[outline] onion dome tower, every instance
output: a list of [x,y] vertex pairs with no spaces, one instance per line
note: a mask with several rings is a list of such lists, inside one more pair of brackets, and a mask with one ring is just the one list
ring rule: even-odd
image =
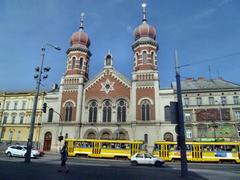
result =
[[132,48],[134,52],[134,71],[143,70],[153,70],[157,69],[157,57],[156,59],[158,48],[158,44],[156,41],[156,29],[152,26],[147,23],[146,12],[146,4],[144,3],[142,4],[143,12],[142,24],[135,28],[134,33],[135,42],[132,46]]
[[89,50],[90,43],[90,39],[87,33],[84,31],[83,20],[84,13],[81,13],[80,27],[78,31],[73,33],[70,39],[70,46],[66,53],[67,53],[67,57],[66,72],[63,76],[61,80],[60,89],[60,97],[61,101],[60,106],[61,116],[64,123],[69,125],[74,126],[76,132],[81,130],[77,126],[81,121],[81,116],[82,110],[81,110],[83,98],[83,91],[85,83],[88,81],[89,63],[91,54]]
[[132,90],[131,94],[132,94],[131,100],[133,103],[133,107],[132,107],[135,112],[133,119],[135,119],[138,121],[148,121],[150,122],[157,121],[156,117],[159,112],[158,107],[159,107],[157,99],[158,99],[159,85],[159,80],[157,68],[157,58],[158,44],[156,40],[156,29],[152,26],[148,24],[146,14],[146,5],[144,2],[142,5],[142,11],[143,15],[142,22],[139,26],[135,28],[133,35],[134,35],[134,42],[132,47],[134,54],[134,61],[132,77]]
[[84,31],[83,20],[84,13],[81,13],[81,19],[80,24],[79,31],[73,33],[70,39],[70,47],[67,51],[68,59],[67,65],[67,69],[66,74],[69,75],[75,75],[73,74],[83,75],[85,79],[85,81],[88,80],[88,67],[89,61],[91,54],[89,50],[90,43],[90,39],[87,33]]

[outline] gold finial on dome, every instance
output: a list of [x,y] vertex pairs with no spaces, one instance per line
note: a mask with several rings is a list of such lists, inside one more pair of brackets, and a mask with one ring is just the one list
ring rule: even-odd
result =
[[83,11],[80,15],[81,16],[80,25],[80,30],[83,30],[84,29],[83,22],[83,18],[85,14],[84,13]]
[[147,5],[144,1],[142,4],[143,12],[143,17],[142,21],[145,22],[147,21],[146,16],[146,9]]

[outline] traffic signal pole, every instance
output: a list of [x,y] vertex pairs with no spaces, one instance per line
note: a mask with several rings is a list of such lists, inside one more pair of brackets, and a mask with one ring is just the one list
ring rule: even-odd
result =
[[175,58],[176,80],[177,95],[178,105],[178,118],[179,134],[180,138],[179,139],[180,148],[181,158],[181,177],[187,177],[188,175],[188,170],[186,154],[186,146],[185,137],[184,120],[183,115],[182,98],[181,89],[180,72],[180,68],[178,62],[178,57],[176,49],[175,52]]

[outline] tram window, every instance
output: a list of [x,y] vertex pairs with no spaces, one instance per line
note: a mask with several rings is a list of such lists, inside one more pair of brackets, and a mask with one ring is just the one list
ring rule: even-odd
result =
[[108,143],[102,143],[102,148],[105,149],[109,149],[110,148],[110,144]]
[[204,145],[202,146],[203,150],[204,151],[213,151],[213,146],[211,145]]
[[79,142],[74,142],[74,147],[77,148],[81,147],[81,143]]
[[81,145],[82,148],[92,148],[92,143],[90,142],[83,142]]
[[224,149],[225,151],[224,146],[220,145],[215,145],[214,147],[214,151],[224,151]]
[[168,149],[171,151],[177,150],[176,149],[176,145],[168,145]]
[[234,145],[226,145],[226,151],[231,152],[237,152],[236,149],[237,151],[237,147]]
[[157,150],[158,152],[159,148],[159,144],[155,144],[154,149],[155,150]]

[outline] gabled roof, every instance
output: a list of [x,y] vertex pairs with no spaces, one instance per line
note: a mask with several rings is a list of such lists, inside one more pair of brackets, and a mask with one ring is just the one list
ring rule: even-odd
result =
[[[196,80],[190,79],[192,78],[188,78],[182,81],[181,82],[181,88],[183,91],[206,90],[224,90],[235,89],[239,89],[240,91],[240,85],[238,84],[232,83],[232,82],[221,79],[212,79],[208,80],[204,78],[199,78]],[[172,82],[172,84],[171,85],[174,90],[176,90],[176,82]]]
[[87,89],[94,85],[96,83],[107,74],[108,74],[114,77],[115,78],[125,86],[129,88],[131,87],[131,81],[128,80],[127,77],[126,77],[119,72],[114,68],[109,68],[111,69],[104,69],[90,80],[85,84],[85,88]]

